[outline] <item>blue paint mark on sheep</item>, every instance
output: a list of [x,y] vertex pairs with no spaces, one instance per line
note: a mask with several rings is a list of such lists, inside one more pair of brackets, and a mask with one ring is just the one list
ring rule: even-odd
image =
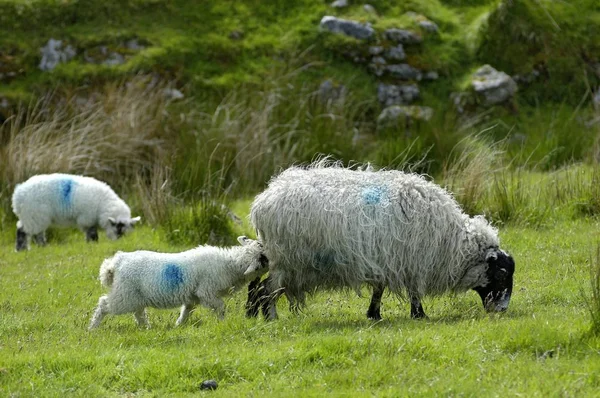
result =
[[164,268],[162,274],[163,279],[165,283],[165,285],[168,289],[173,290],[177,289],[183,282],[183,272],[180,266],[173,264],[167,264]]
[[385,187],[373,186],[363,188],[362,193],[362,199],[366,205],[375,205],[379,204],[386,199],[387,191]]
[[72,204],[73,195],[74,187],[74,181],[70,179],[60,180],[59,187],[60,191],[60,195],[61,201],[64,207],[69,208]]

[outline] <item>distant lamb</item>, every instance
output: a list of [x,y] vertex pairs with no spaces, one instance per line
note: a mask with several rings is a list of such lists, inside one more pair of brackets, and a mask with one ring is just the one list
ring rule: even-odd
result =
[[384,289],[388,288],[400,298],[409,297],[412,318],[426,317],[420,300],[425,296],[475,289],[479,294],[487,311],[505,311],[509,305],[513,284],[514,262],[512,257],[499,248],[498,232],[482,216],[470,217],[463,212],[451,194],[439,186],[417,175],[396,171],[353,170],[322,161],[306,167],[291,167],[272,179],[267,189],[255,198],[251,208],[251,221],[256,229],[270,263],[269,278],[259,284],[259,278],[249,285],[247,316],[256,316],[261,305],[267,317],[276,318],[275,303],[279,295],[284,291],[293,309],[305,303],[305,293],[320,288],[351,288],[358,291],[366,283],[374,289],[367,317],[381,320],[380,305]]
[[12,198],[12,207],[19,220],[17,224],[16,250],[20,251],[29,248],[29,242],[31,235],[39,245],[46,245],[45,231],[52,225],[67,226],[77,226],[86,233],[86,241],[98,241],[97,227],[105,229],[108,238],[114,240],[122,236],[140,221],[140,217],[131,218],[130,208],[107,184],[90,177],[65,174],[50,174],[48,175],[37,175],[16,186]]
[[145,307],[172,308],[182,305],[176,325],[184,324],[195,305],[200,304],[214,310],[220,319],[224,318],[225,306],[222,297],[268,271],[268,261],[259,242],[242,236],[237,238],[242,246],[227,248],[219,248],[206,245],[180,253],[160,253],[148,251],[138,251],[129,253],[119,252],[102,263],[100,270],[100,279],[103,286],[111,289],[108,295],[101,296],[88,328],[97,328],[106,314],[116,314],[133,313],[140,326],[149,326]]

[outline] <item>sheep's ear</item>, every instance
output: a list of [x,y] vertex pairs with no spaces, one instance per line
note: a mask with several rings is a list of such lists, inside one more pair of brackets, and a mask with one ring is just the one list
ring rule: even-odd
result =
[[244,246],[249,244],[251,241],[250,239],[245,236],[239,236],[237,239],[240,244]]
[[136,217],[131,219],[130,222],[130,223],[132,226],[141,221],[141,217],[139,216]]
[[108,217],[108,220],[111,225],[114,226],[117,224],[116,220],[112,217]]

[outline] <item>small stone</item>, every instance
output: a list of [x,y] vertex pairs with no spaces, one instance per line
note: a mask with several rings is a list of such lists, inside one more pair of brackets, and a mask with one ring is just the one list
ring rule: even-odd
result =
[[206,380],[202,382],[199,388],[201,389],[199,390],[216,390],[218,386],[218,383],[214,380],[210,379],[212,380]]
[[405,59],[406,57],[402,44],[399,44],[393,47],[392,47],[387,51],[386,56],[388,59],[396,61],[401,61]]
[[369,50],[369,54],[374,55],[379,55],[383,53],[384,52],[384,48],[381,46],[370,46],[368,52]]
[[372,14],[376,15],[377,13],[376,9],[371,5],[369,4],[364,4],[363,7],[364,11],[370,14]]
[[423,20],[418,22],[418,25],[424,30],[433,33],[437,33],[439,29],[437,25],[433,22],[428,20]]
[[331,7],[336,8],[344,8],[348,6],[348,1],[346,0],[336,0],[330,4]]
[[370,24],[362,24],[355,21],[342,19],[331,16],[324,16],[321,21],[320,24],[321,29],[355,38],[359,40],[366,40],[371,38],[375,35],[375,31]]

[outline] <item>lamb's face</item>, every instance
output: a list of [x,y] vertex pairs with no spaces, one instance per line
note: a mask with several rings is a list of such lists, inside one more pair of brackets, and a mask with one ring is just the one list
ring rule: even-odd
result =
[[139,222],[141,218],[139,216],[134,218],[128,219],[115,219],[111,217],[108,217],[109,225],[106,229],[106,233],[108,238],[112,240],[118,239],[134,228],[135,224]]
[[239,236],[238,240],[241,245],[246,247],[249,265],[244,273],[247,279],[253,279],[262,275],[268,271],[269,261],[264,253],[263,246],[260,242],[248,238],[244,236]]
[[510,301],[513,285],[513,276],[515,268],[515,263],[512,256],[502,250],[494,249],[487,254],[486,260],[488,267],[486,272],[487,284],[473,288],[479,293],[485,309],[489,312],[496,312],[505,311],[508,307]]

